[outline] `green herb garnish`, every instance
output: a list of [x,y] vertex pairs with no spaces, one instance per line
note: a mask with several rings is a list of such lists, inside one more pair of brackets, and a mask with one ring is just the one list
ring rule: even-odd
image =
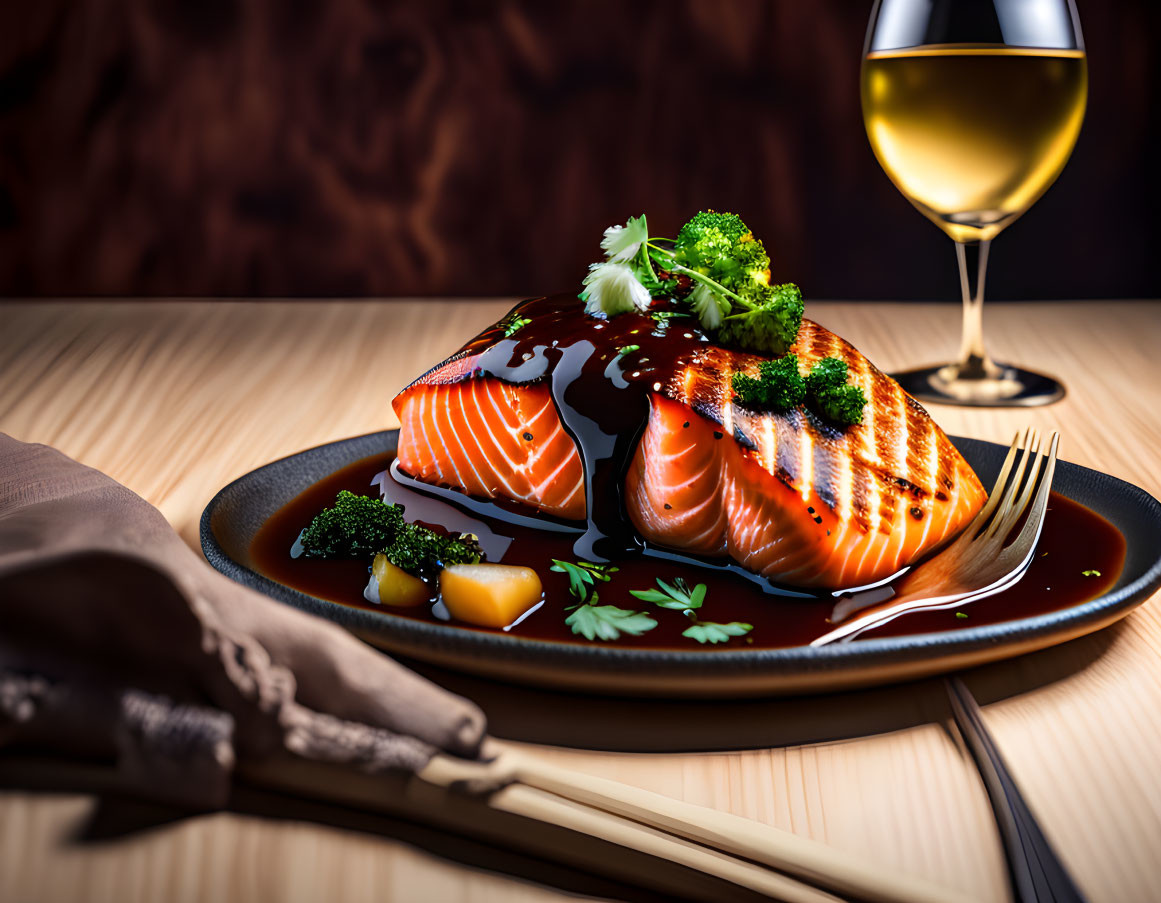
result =
[[955,612],[955,617],[958,619],[967,619],[968,615],[966,612],[959,611]]
[[[833,357],[820,361],[805,378],[799,373],[797,359],[786,360],[798,334],[803,316],[803,295],[795,284],[770,285],[770,260],[762,244],[736,214],[701,211],[685,224],[673,241],[650,236],[645,215],[607,229],[601,244],[607,259],[591,266],[580,295],[590,314],[612,317],[629,312],[646,312],[662,327],[670,317],[696,315],[703,331],[716,342],[773,358],[759,365],[759,375],[739,374],[732,378],[736,401],[747,406],[784,412],[805,403],[823,419],[842,427],[861,422],[866,398],[861,388],[847,384],[847,364]],[[687,306],[690,312],[649,310],[652,299],[666,297]]]
[[619,569],[611,566],[584,562],[575,563],[552,559],[551,571],[567,574],[569,581],[569,592],[579,603],[565,610],[573,612],[564,620],[574,634],[582,635],[589,640],[617,640],[623,632],[632,635],[640,635],[656,626],[657,622],[647,614],[609,605],[597,605],[599,595],[595,588],[596,581],[609,582],[613,573]]
[[1095,576],[1097,577],[1101,576],[1101,572],[1098,570],[1089,569],[1082,571],[1082,576],[1091,577]]
[[622,357],[637,351],[641,349],[638,344],[633,344],[620,347],[617,350],[618,355]]
[[684,225],[672,243],[650,236],[645,216],[631,217],[625,225],[608,228],[601,243],[607,259],[591,267],[580,296],[589,312],[613,316],[634,310],[645,311],[653,297],[670,297],[689,305],[704,329],[722,343],[758,353],[779,357],[793,345],[801,323],[804,307],[801,293],[795,284],[770,286],[770,260],[762,244],[737,215],[703,210]]
[[701,621],[696,622],[681,635],[694,639],[700,643],[716,644],[726,642],[732,637],[747,635],[753,628],[751,624],[740,622],[721,623]]
[[313,558],[363,558],[373,556],[394,540],[404,522],[402,506],[385,504],[381,499],[358,495],[344,490],[338,493],[334,506],[321,511],[302,532],[299,538],[303,556]]
[[743,373],[735,373],[732,378],[732,385],[735,401],[752,408],[766,408],[779,412],[785,412],[801,404],[806,397],[806,383],[799,371],[799,362],[796,355],[788,353],[780,359],[762,361],[759,365],[759,374],[756,378]]
[[861,387],[847,384],[848,366],[846,362],[834,357],[827,357],[816,363],[806,378],[807,404],[824,418],[839,425],[846,426],[861,423],[867,399]]
[[[611,605],[595,605],[590,603],[577,606],[571,615],[564,620],[574,634],[582,635],[590,641],[598,639],[608,641],[619,639],[622,633],[638,636],[656,627],[657,621],[647,614],[624,609]],[[595,592],[592,599],[596,599]]]
[[695,610],[701,607],[707,592],[707,585],[700,583],[690,590],[687,583],[681,578],[677,578],[672,585],[658,578],[656,581],[661,590],[631,590],[630,594],[643,601],[652,602],[663,608],[685,611],[690,610]]
[[570,582],[569,592],[581,602],[587,601],[590,587],[595,587],[594,581],[609,582],[611,574],[620,570],[615,567],[587,562],[572,563],[551,558],[552,564],[550,571],[567,574]]
[[699,583],[691,590],[683,578],[676,578],[671,585],[658,577],[656,581],[661,590],[632,590],[630,594],[643,601],[652,602],[663,608],[680,611],[694,623],[681,634],[702,643],[716,644],[728,641],[731,637],[744,635],[752,631],[753,626],[743,622],[718,623],[699,620],[695,612],[701,608],[707,593],[707,585]]
[[404,523],[392,541],[380,550],[392,564],[414,575],[424,574],[433,575],[443,568],[455,564],[473,564],[483,560],[484,556],[476,536],[466,535],[456,538],[440,535],[431,530],[413,523]]
[[321,511],[300,534],[298,542],[303,557],[332,559],[367,558],[383,552],[391,563],[413,574],[432,573],[447,565],[479,562],[484,556],[475,536],[448,537],[403,520],[404,507],[344,490],[338,493],[334,506]]
[[736,372],[731,380],[735,401],[750,408],[775,411],[783,413],[805,402],[811,409],[832,423],[845,426],[861,422],[866,399],[861,388],[846,383],[848,367],[844,361],[833,357],[827,357],[817,362],[805,378],[801,375],[797,356],[789,352],[781,358],[759,362],[758,377]]
[[531,320],[527,318],[517,316],[508,322],[504,330],[504,337],[510,337],[529,324]]

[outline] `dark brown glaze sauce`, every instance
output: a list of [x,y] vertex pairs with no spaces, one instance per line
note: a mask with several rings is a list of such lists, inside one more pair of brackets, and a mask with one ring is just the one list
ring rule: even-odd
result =
[[[578,315],[579,303],[574,295],[558,295],[526,301],[516,306],[506,317],[471,341],[452,359],[479,354],[473,373],[520,384],[547,378],[562,426],[576,443],[583,469],[587,511],[585,531],[573,540],[573,556],[595,562],[618,560],[641,549],[642,543],[625,518],[622,499],[625,471],[649,416],[649,393],[660,388],[659,375],[670,376],[692,360],[710,342],[686,307],[656,300],[647,313],[629,312],[610,318]],[[530,321],[510,336],[504,334],[517,317]]]
[[[829,630],[833,597],[791,597],[765,591],[738,574],[632,554],[615,562],[620,569],[611,582],[600,586],[600,602],[650,612],[659,625],[640,637],[624,636],[613,644],[619,647],[690,649],[773,648],[804,645]],[[1101,596],[1115,584],[1125,561],[1125,539],[1111,523],[1084,506],[1053,492],[1034,564],[1015,588],[957,609],[909,613],[862,635],[865,639],[976,627],[1056,611]],[[273,580],[312,595],[342,604],[425,621],[436,621],[429,608],[390,608],[365,602],[362,593],[367,581],[369,562],[292,559],[288,552],[301,529],[343,489],[375,497],[372,478],[390,466],[390,455],[362,459],[314,485],[279,510],[258,532],[250,549],[253,568]],[[465,516],[512,540],[499,561],[535,567],[545,587],[545,604],[512,630],[513,635],[534,639],[590,644],[572,633],[564,622],[571,600],[565,575],[549,571],[550,559],[574,560],[575,532],[549,532],[537,527],[517,525],[442,506],[442,515],[432,514],[432,500],[389,480],[388,499],[406,505],[408,518],[459,532],[471,526]],[[749,635],[712,648],[680,636],[689,623],[680,613],[637,601],[628,591],[653,587],[656,577],[708,584],[708,595],[699,616],[710,622],[744,621],[755,626]],[[1085,570],[1099,571],[1101,576],[1083,576]],[[466,629],[484,629],[456,623]]]

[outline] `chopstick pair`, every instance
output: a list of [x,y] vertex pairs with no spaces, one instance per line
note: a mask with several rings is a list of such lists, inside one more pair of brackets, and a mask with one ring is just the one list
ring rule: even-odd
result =
[[437,755],[418,775],[424,781],[445,788],[493,782],[505,785],[488,797],[488,805],[501,811],[555,824],[706,873],[775,899],[808,903],[840,899],[833,894],[882,903],[949,903],[963,900],[963,896],[925,880],[889,872],[812,840],[747,819],[539,761],[516,750],[493,745],[491,762],[477,763]]

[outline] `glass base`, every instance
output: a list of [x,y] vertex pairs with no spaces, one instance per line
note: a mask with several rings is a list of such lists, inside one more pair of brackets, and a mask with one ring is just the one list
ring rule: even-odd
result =
[[993,364],[989,361],[986,373],[974,368],[970,376],[963,373],[960,364],[949,364],[900,372],[891,375],[906,391],[921,402],[980,407],[1025,407],[1051,404],[1065,396],[1065,387],[1053,377],[1004,364]]

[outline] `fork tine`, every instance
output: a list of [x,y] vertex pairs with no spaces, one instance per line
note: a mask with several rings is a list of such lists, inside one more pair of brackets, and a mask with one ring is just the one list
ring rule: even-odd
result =
[[1026,543],[1033,547],[1039,536],[1039,532],[1042,525],[1056,465],[1059,442],[1059,432],[1053,431],[1049,440],[1050,445],[1043,477],[1031,506],[1028,517],[1020,532],[1012,544],[1014,548]]
[[1009,475],[1018,450],[1022,445],[1028,433],[1030,428],[1026,427],[1022,432],[1018,431],[1014,437],[1003,465],[984,506],[976,516],[975,521],[982,524],[990,515],[998,503],[1002,488]]
[[995,516],[980,535],[981,540],[994,536],[1001,521],[1005,519],[1011,508],[1012,502],[1023,482],[1033,444],[1038,442],[1038,432],[1028,427],[1024,433],[1023,453],[1019,458],[1010,481],[1006,484],[996,510]]
[[992,520],[981,534],[981,539],[998,537],[1002,540],[1011,527],[1013,512],[1019,517],[1019,500],[1022,490],[1027,487],[1034,474],[1027,474],[1028,464],[1035,457],[1038,461],[1040,440],[1038,431],[1030,428],[1027,443],[1012,480],[1005,488],[1005,493]]
[[1041,468],[1048,456],[1047,452],[1038,439],[1037,446],[1037,455],[1019,498],[1005,517],[1005,522],[997,534],[1001,540],[1004,539],[1027,509],[1030,501],[1037,486],[1037,479]]

